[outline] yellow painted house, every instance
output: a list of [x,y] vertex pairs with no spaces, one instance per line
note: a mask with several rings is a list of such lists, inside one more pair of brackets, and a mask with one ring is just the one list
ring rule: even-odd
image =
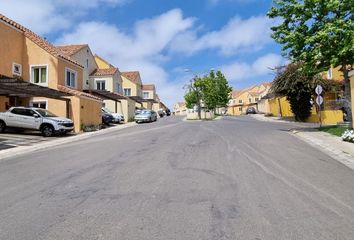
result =
[[268,83],[264,83],[257,85],[238,91],[236,90],[232,92],[231,99],[228,105],[228,107],[227,114],[236,116],[246,114],[247,109],[250,107],[254,107],[254,108],[258,109],[258,102],[261,98],[267,94],[270,88],[270,84]]
[[142,97],[142,85],[143,85],[141,80],[140,73],[137,71],[131,71],[127,72],[121,72],[122,81],[123,91],[124,96],[128,97],[136,102],[135,104],[135,108],[144,108],[143,102],[144,103],[145,102],[143,98]]
[[31,83],[73,95],[72,97],[67,97],[71,104],[67,105],[65,101],[41,97],[22,97],[0,96],[0,111],[4,111],[8,107],[17,105],[28,106],[32,106],[45,108],[59,116],[69,117],[74,121],[75,127],[75,132],[79,132],[82,125],[99,125],[101,122],[100,110],[102,103],[101,99],[83,92],[83,66],[59,49],[27,28],[0,14],[0,75],[20,78]]
[[[341,99],[343,92],[341,91],[335,92],[327,92],[323,94],[324,100],[323,108],[321,111],[321,122],[324,124],[335,124],[343,122],[343,111],[339,108],[341,108]],[[285,97],[278,97],[269,95],[263,98],[260,102],[265,106],[264,108],[268,111],[264,111],[264,113],[270,113],[275,116],[284,117],[293,117],[294,115],[291,110],[290,104]],[[342,73],[339,70],[339,68],[332,68],[325,72],[321,74],[324,79],[336,81],[342,81],[343,79]],[[316,123],[320,122],[319,115],[314,102],[311,115],[306,122],[311,122]]]

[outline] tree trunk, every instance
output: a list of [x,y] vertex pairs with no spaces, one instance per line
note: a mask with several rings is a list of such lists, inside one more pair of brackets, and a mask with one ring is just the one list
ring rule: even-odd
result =
[[198,104],[197,108],[198,106],[198,117],[200,121],[201,119],[201,105],[199,100]]
[[353,126],[352,112],[351,105],[351,88],[350,84],[349,71],[347,68],[346,64],[342,66],[344,79],[344,110],[346,111],[347,117],[347,119],[350,123],[352,128]]

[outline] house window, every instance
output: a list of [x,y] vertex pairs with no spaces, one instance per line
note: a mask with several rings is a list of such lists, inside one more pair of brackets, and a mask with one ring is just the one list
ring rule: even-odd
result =
[[37,84],[43,85],[48,84],[48,71],[47,66],[31,66],[31,82]]
[[258,100],[259,102],[259,98],[255,98],[256,103]]
[[242,107],[239,107],[239,111],[242,112]]
[[252,101],[252,99],[250,97],[249,100],[250,104]]
[[119,93],[121,90],[121,86],[119,82],[117,82],[116,87],[116,91]]
[[149,92],[143,92],[143,98],[145,99],[149,99]]
[[127,96],[131,96],[131,89],[129,88],[124,88],[124,95]]
[[327,72],[327,79],[332,80],[333,79],[332,72],[332,68],[330,68]]
[[242,99],[238,101],[240,102],[238,103],[242,103]]
[[101,81],[96,81],[96,90],[106,90],[105,85],[105,81],[103,80],[99,80]]
[[12,68],[13,75],[20,76],[22,76],[22,66],[21,64],[13,63],[13,70]]
[[32,107],[37,108],[47,109],[47,102],[45,101],[40,101],[38,102],[32,102]]
[[66,68],[66,86],[71,87],[76,87],[76,83],[77,75],[76,71],[74,71],[70,69]]
[[87,69],[89,66],[89,61],[90,60],[86,59],[86,63]]

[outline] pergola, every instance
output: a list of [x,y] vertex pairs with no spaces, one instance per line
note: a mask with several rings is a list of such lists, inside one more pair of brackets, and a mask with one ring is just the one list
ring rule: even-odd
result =
[[55,99],[63,101],[66,101],[66,114],[69,118],[69,113],[70,99],[64,97],[69,97],[73,95],[53,89],[46,87],[40,86],[20,79],[7,77],[7,76],[0,75],[0,96],[13,97],[42,97]]
[[156,100],[152,99],[145,99],[139,96],[130,96],[129,98],[141,104],[141,103],[145,102],[158,103]]
[[119,111],[118,110],[117,103],[122,101],[123,100],[127,99],[125,96],[112,92],[104,90],[87,90],[83,91],[85,92],[100,98],[104,100],[111,100],[115,102],[115,112]]

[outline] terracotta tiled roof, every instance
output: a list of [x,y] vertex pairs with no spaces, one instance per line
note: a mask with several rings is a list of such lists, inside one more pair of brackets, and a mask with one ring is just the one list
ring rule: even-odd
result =
[[85,97],[96,100],[101,101],[103,100],[100,98],[87,93],[77,90],[67,87],[60,85],[58,85],[58,90],[66,93],[72,94],[72,95]]
[[139,79],[140,73],[137,71],[131,71],[129,72],[123,72],[121,73],[122,75],[123,76],[129,80],[137,84],[139,83]]
[[249,92],[249,95],[254,96],[259,96],[261,92]]
[[186,105],[186,103],[184,102],[179,102],[177,103],[178,107],[185,107]]
[[79,45],[72,45],[56,46],[56,47],[65,54],[69,56],[71,56],[75,54],[85,47],[89,46],[87,45],[89,44],[83,44]]
[[119,71],[118,68],[109,68],[107,69],[96,69],[92,74],[91,72],[90,76],[110,76],[115,74]]
[[148,90],[152,91],[155,90],[155,85],[153,84],[143,84],[142,86],[142,90]]
[[30,30],[21,25],[14,21],[1,14],[0,15],[0,20],[14,27],[23,32],[25,36],[47,52],[56,57],[64,59],[78,66],[83,67],[69,56],[68,56],[46,40]]
[[238,97],[244,92],[242,91],[235,90],[233,91],[232,92],[232,97],[233,99]]

